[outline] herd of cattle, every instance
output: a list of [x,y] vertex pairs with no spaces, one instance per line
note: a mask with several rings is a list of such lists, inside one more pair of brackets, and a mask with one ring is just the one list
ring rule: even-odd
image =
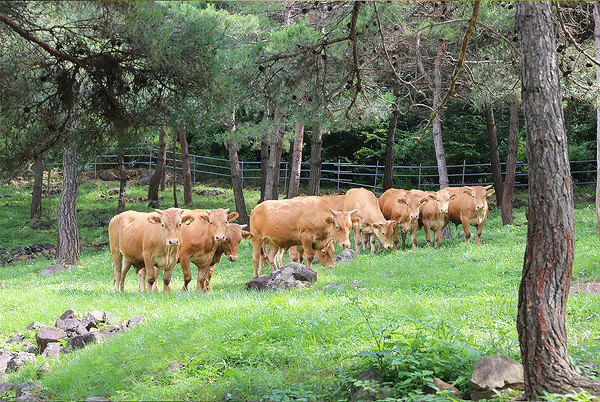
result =
[[250,216],[250,231],[243,230],[248,226],[231,223],[239,217],[237,212],[229,213],[229,209],[204,209],[186,210],[174,208],[147,213],[126,211],[112,218],[109,224],[109,242],[112,255],[116,291],[123,292],[126,275],[132,266],[138,274],[138,291],[145,291],[147,281],[149,290],[158,288],[157,279],[159,272],[163,270],[164,291],[172,290],[171,279],[174,267],[179,262],[183,272],[185,291],[192,278],[190,262],[198,267],[197,291],[210,291],[210,282],[216,265],[224,254],[231,261],[237,261],[238,248],[242,239],[252,239],[253,249],[254,279],[263,274],[263,263],[268,262],[274,271],[281,266],[284,253],[289,250],[292,261],[306,261],[310,268],[315,257],[326,267],[333,267],[334,243],[344,248],[350,248],[349,234],[353,229],[356,252],[360,252],[360,245],[372,253],[376,253],[376,240],[387,250],[398,249],[400,232],[404,249],[406,236],[410,231],[412,247],[416,249],[416,234],[420,226],[424,228],[428,245],[431,241],[430,230],[434,232],[434,249],[439,245],[443,228],[451,222],[457,225],[461,224],[468,242],[471,236],[470,225],[476,227],[476,243],[480,245],[480,237],[487,218],[488,205],[486,198],[495,193],[491,186],[468,187],[448,187],[436,192],[415,190],[389,189],[378,198],[372,192],[362,188],[351,189],[343,195],[305,196],[289,199],[264,201],[254,208]]

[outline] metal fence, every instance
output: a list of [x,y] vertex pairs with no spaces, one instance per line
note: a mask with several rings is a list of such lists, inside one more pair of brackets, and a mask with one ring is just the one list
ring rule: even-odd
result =
[[[353,187],[364,187],[375,191],[382,190],[384,166],[378,162],[374,165],[358,165],[339,161],[322,163],[321,178],[322,187],[343,190]],[[433,189],[439,186],[437,166],[419,165],[415,166],[394,166],[394,187],[401,188]],[[491,164],[467,164],[465,160],[461,165],[447,165],[449,180],[451,185],[485,185],[492,184]],[[225,179],[232,177],[228,159],[196,155],[190,155],[191,172],[194,183],[216,178]],[[125,162],[127,168],[141,168],[151,171],[156,167],[158,149],[146,148],[125,148]],[[575,185],[596,185],[596,160],[585,160],[583,161],[571,161],[571,173]],[[98,155],[86,166],[96,174],[98,170],[118,168],[118,156],[116,150],[108,150],[106,155]],[[240,161],[243,185],[256,185],[260,183],[261,163],[254,161]],[[528,168],[526,163],[518,161],[515,182],[516,187],[527,187]],[[289,180],[289,162],[281,161],[280,185],[285,193]],[[309,162],[303,162],[301,168],[301,182],[308,182],[310,167]],[[167,151],[167,169],[173,169],[173,151]],[[175,170],[183,170],[180,155],[175,154]],[[502,164],[503,170],[506,164]]]

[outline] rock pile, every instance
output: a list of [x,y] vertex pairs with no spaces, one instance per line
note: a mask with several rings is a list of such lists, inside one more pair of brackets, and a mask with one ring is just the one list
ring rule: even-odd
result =
[[270,275],[266,275],[252,280],[246,283],[247,288],[251,290],[264,291],[272,291],[285,290],[300,287],[310,287],[312,284],[317,282],[317,273],[310,268],[302,264],[292,262],[283,266],[281,269],[274,272]]
[[8,264],[17,261],[23,261],[35,258],[40,255],[49,256],[47,257],[52,258],[56,252],[56,246],[52,244],[41,243],[39,244],[35,244],[25,247],[16,247],[10,250],[4,249],[0,249],[0,265]]
[[[106,340],[139,325],[148,320],[142,315],[133,317],[118,324],[117,318],[111,313],[94,310],[83,315],[73,309],[68,309],[57,319],[54,327],[47,326],[35,321],[29,324],[24,330],[35,332],[36,345],[26,341],[27,337],[21,334],[17,334],[9,339],[7,343],[22,343],[24,351],[15,351],[0,349],[0,400],[2,400],[2,394],[10,390],[19,389],[12,384],[1,382],[6,379],[6,373],[17,370],[27,362],[35,362],[38,356],[52,358],[86,346],[93,343],[102,343]],[[31,400],[18,398],[22,395],[16,395],[18,400]],[[22,397],[28,397],[24,393]]]

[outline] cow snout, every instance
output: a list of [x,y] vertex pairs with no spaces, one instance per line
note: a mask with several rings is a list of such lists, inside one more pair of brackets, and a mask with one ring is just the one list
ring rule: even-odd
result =
[[416,215],[412,215],[411,213],[410,218],[412,220],[414,220],[418,219],[419,215],[418,214]]
[[392,249],[392,245],[386,245],[383,247],[387,250],[391,250]]
[[170,247],[178,246],[179,244],[179,240],[177,239],[168,239],[167,242],[167,246]]
[[477,205],[476,207],[476,211],[478,211],[484,209],[484,206],[482,205]]
[[439,213],[446,214],[448,213],[448,209],[443,209],[439,211],[441,212]]
[[219,243],[222,242],[226,241],[227,239],[228,238],[224,235],[217,235],[219,236],[215,236],[215,242]]
[[349,242],[344,242],[339,245],[343,248],[350,248],[350,242],[348,241]]
[[229,255],[228,257],[229,261],[234,262],[236,262],[238,259],[238,255]]

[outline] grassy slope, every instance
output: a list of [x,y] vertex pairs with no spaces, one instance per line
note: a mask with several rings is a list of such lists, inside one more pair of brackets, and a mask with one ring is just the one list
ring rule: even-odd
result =
[[[110,219],[116,208],[116,197],[102,197],[111,184],[85,182],[81,189],[79,215],[84,248],[80,267],[47,278],[35,274],[51,261],[43,259],[0,267],[0,327],[0,348],[15,348],[3,342],[16,333],[24,333],[25,325],[34,320],[50,325],[69,307],[84,313],[93,310],[110,311],[122,320],[143,313],[150,322],[106,342],[48,361],[53,371],[41,380],[53,398],[82,400],[90,396],[108,396],[113,400],[180,400],[185,399],[218,400],[230,389],[243,395],[284,400],[292,395],[306,397],[345,398],[348,384],[342,380],[356,362],[355,353],[375,347],[375,339],[365,324],[367,318],[374,326],[401,318],[398,334],[411,330],[417,320],[445,319],[451,322],[475,345],[486,345],[518,359],[515,324],[518,286],[523,262],[526,225],[502,227],[498,212],[491,212],[479,247],[452,238],[437,251],[430,248],[360,256],[355,260],[329,270],[316,266],[320,278],[314,288],[277,293],[259,294],[245,291],[244,283],[252,278],[251,242],[242,243],[237,264],[224,260],[216,267],[211,295],[175,291],[171,294],[137,294],[135,275],[129,274],[124,295],[113,293],[111,258],[107,247],[95,251],[90,244],[107,238],[106,225],[97,225],[98,219]],[[7,248],[45,242],[56,243],[55,213],[49,216],[54,228],[36,232],[29,228],[29,191],[22,183],[0,186],[0,194],[13,196],[0,199],[0,247]],[[597,335],[600,331],[599,296],[575,294],[569,298],[567,320],[569,341],[575,357],[598,358]],[[576,278],[594,279],[600,276],[598,243],[593,205],[581,205],[576,211],[577,240],[574,270]],[[203,208],[233,207],[230,190],[222,190],[229,194],[223,198],[194,196]],[[10,376],[10,381],[24,381],[34,377],[41,360]],[[173,374],[164,370],[174,360],[186,365],[185,369]],[[129,186],[129,196],[144,197],[145,189]],[[182,274],[177,268],[173,278],[176,289],[182,284]],[[128,208],[146,211],[145,203],[128,203]],[[323,290],[330,283],[345,285],[341,290]],[[517,210],[516,223],[525,223],[524,210]],[[248,193],[249,204],[256,203],[257,193]],[[164,205],[171,203],[171,194],[166,191]],[[353,280],[363,281],[357,287],[349,284]],[[419,245],[424,246],[423,234],[419,234]]]

